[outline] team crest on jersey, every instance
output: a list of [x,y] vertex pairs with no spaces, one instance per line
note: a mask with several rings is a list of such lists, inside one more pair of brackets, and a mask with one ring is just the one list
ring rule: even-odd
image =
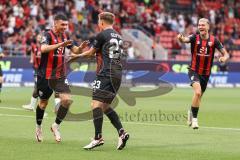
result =
[[208,42],[208,45],[211,47],[213,43],[212,42]]

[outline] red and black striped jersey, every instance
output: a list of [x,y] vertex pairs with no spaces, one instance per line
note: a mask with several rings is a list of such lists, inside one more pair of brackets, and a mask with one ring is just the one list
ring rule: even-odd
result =
[[[47,53],[42,53],[41,56],[41,60],[38,71],[38,75],[41,76],[45,77],[47,79],[58,79],[66,76],[66,71],[65,52],[65,47],[60,47],[55,50],[51,51]],[[48,45],[52,45],[63,42],[70,39],[69,38],[65,33],[64,33],[60,35],[57,35],[51,30],[45,32],[42,38],[41,45],[46,44]],[[66,47],[70,49],[74,46],[72,45],[70,45]]]
[[34,43],[32,45],[32,49],[33,63],[33,68],[37,70],[40,64],[41,56],[41,51],[40,46]]
[[219,40],[215,37],[213,35],[209,35],[209,38],[207,39],[202,39],[199,34],[194,34],[189,36],[191,45],[191,52],[192,56],[190,68],[194,71],[198,73],[200,75],[210,75],[211,73],[211,69],[213,62],[214,57],[215,49],[221,50],[223,47],[223,46]]

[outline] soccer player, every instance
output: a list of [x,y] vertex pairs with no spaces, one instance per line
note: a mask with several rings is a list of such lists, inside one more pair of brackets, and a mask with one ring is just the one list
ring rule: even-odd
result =
[[42,122],[45,110],[46,106],[47,108],[48,100],[54,91],[59,94],[60,100],[60,106],[59,106],[55,121],[51,126],[51,130],[53,133],[57,142],[61,142],[61,136],[59,130],[59,126],[65,117],[72,102],[70,95],[70,89],[66,78],[66,74],[65,67],[66,69],[65,54],[65,47],[69,48],[74,54],[78,54],[82,52],[82,49],[87,46],[87,42],[83,42],[79,47],[73,45],[71,41],[65,32],[68,26],[68,20],[66,16],[62,14],[57,14],[54,18],[54,26],[50,30],[45,32],[42,38],[41,43],[41,58],[40,63],[38,68],[37,81],[37,89],[40,100],[37,106],[36,111],[36,131],[35,135],[38,142],[42,142],[43,138],[42,133]]
[[[1,94],[3,80],[3,75],[1,65],[0,66],[0,92]],[[4,56],[2,48],[0,46],[0,58],[1,60]],[[0,98],[0,102],[1,104],[1,100]]]
[[[31,100],[29,104],[21,106],[24,107],[22,108],[29,110],[34,111],[38,100],[37,85],[36,87],[37,77],[37,70],[39,66],[41,57],[41,47],[40,49],[41,34],[38,34],[36,37],[36,42],[32,44],[32,48],[30,62],[31,63],[33,64],[34,74],[34,82],[35,80],[34,89],[32,95]],[[56,92],[55,94],[55,107],[59,104],[60,100],[59,96]]]
[[92,103],[91,103],[93,115],[93,120],[95,131],[95,135],[92,141],[88,145],[84,146],[84,149],[89,150],[104,144],[104,140],[102,136],[103,112],[109,118],[112,124],[117,130],[119,138],[117,148],[119,151],[125,147],[126,143],[129,138],[129,134],[124,130],[119,118],[118,114],[110,107],[110,105],[115,97],[119,88],[121,84],[122,71],[121,56],[123,51],[122,46],[123,42],[121,37],[113,28],[114,21],[115,17],[113,13],[107,12],[103,12],[98,15],[98,25],[101,31],[96,37],[91,48],[79,55],[73,56],[73,58],[80,57],[92,57],[96,52],[97,68],[96,75],[96,79],[93,83],[93,88]]
[[200,106],[201,98],[206,89],[210,74],[211,74],[211,69],[213,62],[215,50],[216,48],[220,51],[222,55],[219,59],[219,62],[225,62],[229,59],[229,55],[223,46],[218,39],[209,33],[210,26],[209,21],[209,20],[205,18],[201,18],[198,22],[198,28],[199,34],[194,34],[187,37],[180,34],[177,37],[181,43],[190,43],[191,45],[191,53],[192,57],[188,75],[194,92],[192,100],[191,110],[188,111],[188,123],[193,129],[197,129],[199,128],[197,116],[198,116],[199,106]]

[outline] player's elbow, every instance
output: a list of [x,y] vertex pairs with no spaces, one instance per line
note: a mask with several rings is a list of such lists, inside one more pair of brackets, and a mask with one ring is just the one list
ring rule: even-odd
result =
[[47,52],[47,46],[46,45],[42,45],[41,48],[41,53],[43,53]]

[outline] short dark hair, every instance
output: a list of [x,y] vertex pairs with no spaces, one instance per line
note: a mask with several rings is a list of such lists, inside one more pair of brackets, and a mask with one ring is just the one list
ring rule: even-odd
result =
[[113,13],[107,12],[103,12],[98,15],[99,19],[104,21],[109,24],[113,24],[115,20],[115,15]]
[[67,16],[61,13],[57,14],[54,18],[54,20],[61,20],[68,21],[68,20]]

